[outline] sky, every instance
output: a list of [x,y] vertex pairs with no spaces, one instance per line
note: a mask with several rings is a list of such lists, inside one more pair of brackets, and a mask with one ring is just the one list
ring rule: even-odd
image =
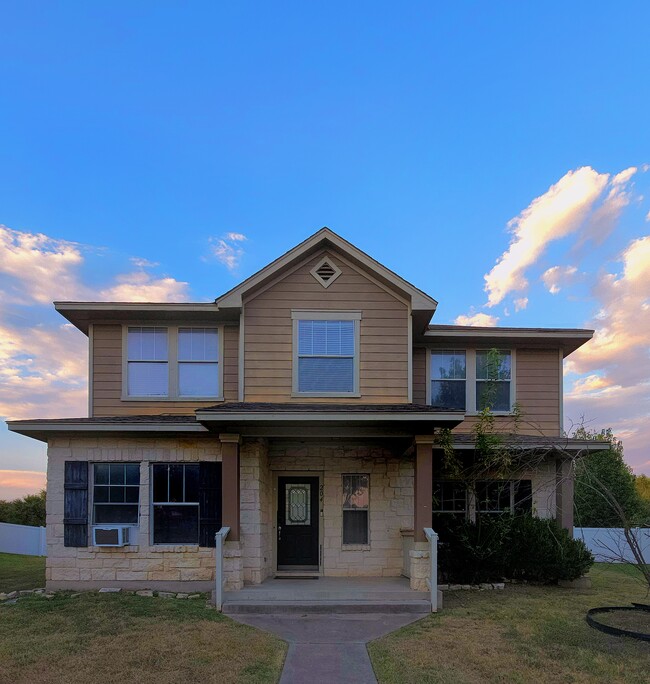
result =
[[[433,323],[594,328],[594,340],[565,361],[565,427],[584,422],[592,429],[614,428],[636,473],[650,473],[650,171],[649,3],[373,2],[351,3],[89,2],[4,2],[0,7],[3,40],[0,67],[0,419],[87,415],[87,339],[52,310],[52,300],[210,301],[323,226],[329,227],[440,301]],[[44,485],[45,445],[10,433],[0,423],[0,498],[19,497]]]

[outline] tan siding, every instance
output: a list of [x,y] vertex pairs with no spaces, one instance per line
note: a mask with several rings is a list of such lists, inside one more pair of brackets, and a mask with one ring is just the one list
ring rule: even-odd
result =
[[408,402],[408,309],[406,304],[377,284],[362,272],[346,264],[334,253],[330,254],[343,273],[326,290],[308,273],[322,257],[322,253],[313,257],[267,289],[251,296],[245,303],[245,401],[283,401],[344,402],[352,400],[343,398],[292,398],[292,309],[324,309],[361,310],[360,335],[360,398],[352,401],[377,403]]
[[427,382],[426,373],[426,359],[427,349],[420,347],[413,348],[413,403],[418,404],[426,404],[426,386]]
[[[192,414],[196,408],[213,405],[215,400],[200,402],[172,401],[125,401],[121,400],[122,378],[122,329],[120,325],[106,325],[94,324],[93,329],[93,392],[92,411],[94,416],[148,415],[159,414]],[[237,401],[238,385],[238,326],[224,326],[224,357],[222,367],[224,378],[224,399]]]

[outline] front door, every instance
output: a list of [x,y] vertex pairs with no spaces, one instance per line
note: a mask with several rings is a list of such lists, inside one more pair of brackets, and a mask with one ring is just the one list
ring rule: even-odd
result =
[[278,481],[277,542],[277,556],[278,570],[319,570],[319,548],[318,477],[290,476],[279,476]]

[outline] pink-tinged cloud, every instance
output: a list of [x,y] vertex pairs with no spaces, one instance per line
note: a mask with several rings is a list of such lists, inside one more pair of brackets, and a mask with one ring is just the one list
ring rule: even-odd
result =
[[46,474],[43,472],[15,470],[0,470],[0,500],[5,500],[10,501],[27,495],[37,493],[46,487]]
[[556,265],[546,270],[542,275],[542,281],[552,295],[558,294],[562,288],[575,282],[578,270],[575,266],[564,266]]
[[500,318],[483,313],[469,313],[471,314],[457,316],[453,323],[457,325],[484,327],[492,327],[498,324],[499,319]]
[[628,185],[637,169],[632,167],[614,176],[599,173],[590,167],[584,167],[568,173],[542,195],[533,200],[530,205],[507,224],[512,236],[509,247],[498,259],[496,264],[485,277],[485,290],[488,296],[487,307],[493,307],[501,303],[509,293],[525,291],[528,286],[527,271],[545,252],[549,244],[581,230],[581,240],[593,239],[600,242],[614,227],[622,209],[630,200]]

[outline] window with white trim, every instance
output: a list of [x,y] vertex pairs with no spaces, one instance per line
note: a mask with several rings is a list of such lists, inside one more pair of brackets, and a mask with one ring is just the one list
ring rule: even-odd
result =
[[476,407],[479,412],[488,406],[491,411],[502,412],[507,412],[511,410],[511,352],[500,350],[495,354],[492,350],[476,350]]
[[430,366],[431,372],[431,405],[435,407],[454,410],[466,410],[466,352],[462,350],[432,350]]
[[532,512],[532,480],[514,480],[508,481],[492,480],[476,481],[475,485],[476,493],[476,515],[491,515],[508,513],[523,514]]
[[306,312],[304,316],[294,317],[294,393],[315,396],[340,396],[353,395],[358,392],[358,337],[359,315],[331,314],[325,313],[319,314]]
[[433,501],[432,510],[434,514],[447,514],[462,519],[466,517],[468,510],[468,505],[467,488],[466,484],[460,481],[452,481],[434,480],[433,485]]
[[98,525],[138,525],[139,502],[140,468],[139,463],[94,463],[93,468],[93,524]]
[[178,394],[182,397],[218,397],[219,379],[219,334],[216,328],[192,328],[184,327],[178,329]]
[[168,344],[168,332],[166,327],[130,327],[127,332],[127,392],[129,396],[148,397],[163,397],[168,395],[169,391]]
[[172,463],[174,464],[153,464],[152,469],[152,518],[153,544],[199,544],[199,464]]
[[344,474],[342,478],[343,492],[343,518],[342,545],[367,545],[369,541],[369,474]]

